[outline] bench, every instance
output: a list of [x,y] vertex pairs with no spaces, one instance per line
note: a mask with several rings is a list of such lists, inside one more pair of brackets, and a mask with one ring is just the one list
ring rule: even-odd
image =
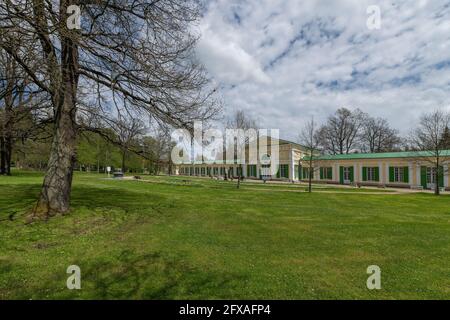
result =
[[125,175],[121,172],[114,172],[113,175],[114,178],[123,178],[124,176]]

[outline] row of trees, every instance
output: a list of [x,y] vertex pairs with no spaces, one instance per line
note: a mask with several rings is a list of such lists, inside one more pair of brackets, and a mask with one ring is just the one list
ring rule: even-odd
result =
[[340,108],[333,115],[329,116],[325,124],[320,127],[317,132],[317,141],[323,151],[329,154],[347,154],[357,152],[384,152],[398,150],[404,147],[400,138],[397,130],[391,128],[388,121],[383,118],[374,118],[358,109],[352,111],[346,108]]
[[[9,172],[13,139],[27,139],[30,131],[36,136],[49,135],[51,141],[45,177],[39,199],[31,215],[33,220],[65,213],[69,210],[73,171],[77,160],[77,145],[81,132],[87,131],[94,132],[108,140],[111,136],[107,132],[113,125],[120,127],[125,119],[150,117],[161,126],[183,127],[192,130],[191,125],[194,121],[207,121],[215,117],[218,108],[204,70],[195,58],[194,50],[198,35],[194,34],[192,26],[200,17],[201,7],[199,1],[110,0],[106,1],[54,0],[2,0],[0,4],[0,52],[3,62],[0,82],[1,128],[2,171]],[[18,130],[20,120],[18,114],[32,119],[24,134]],[[70,19],[79,19],[72,14],[74,6],[81,10],[80,28],[68,23]],[[124,140],[113,141],[130,143],[135,140],[123,136]],[[111,138],[121,139],[119,134]]]

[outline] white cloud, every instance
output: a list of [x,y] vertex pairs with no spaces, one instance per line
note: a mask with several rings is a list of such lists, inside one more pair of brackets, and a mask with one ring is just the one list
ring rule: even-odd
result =
[[[282,136],[292,139],[296,138],[305,119],[313,115],[320,121],[340,107],[357,107],[376,116],[386,117],[392,125],[405,134],[416,121],[421,112],[450,105],[450,6],[446,0],[391,2],[393,1],[345,0],[328,1],[324,0],[250,0],[244,1],[219,0],[211,1],[200,27],[202,34],[198,49],[199,57],[217,81],[223,84],[223,96],[229,112],[236,109],[243,109],[253,114],[264,127],[280,128]],[[367,15],[366,7],[374,4],[381,7],[382,26],[380,30],[368,30],[366,26]]]
[[201,29],[202,37],[198,43],[197,52],[198,56],[214,77],[218,80],[227,83],[237,84],[246,81],[252,81],[260,83],[270,83],[270,78],[264,72],[256,59],[244,50],[238,43],[215,31],[210,29],[208,25],[203,25]]

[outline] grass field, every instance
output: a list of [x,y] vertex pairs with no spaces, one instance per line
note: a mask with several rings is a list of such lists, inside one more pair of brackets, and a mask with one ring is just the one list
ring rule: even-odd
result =
[[[12,177],[0,177],[0,299],[110,298],[144,299],[450,299],[450,196],[436,197],[430,194],[361,194],[365,189],[339,189],[331,187],[316,187],[324,193],[304,193],[305,186],[278,185],[274,186],[245,182],[239,191],[233,182],[193,179],[187,184],[179,177],[145,177],[145,181],[113,181],[94,174],[77,174],[74,179],[72,210],[69,215],[30,225],[24,224],[24,213],[32,207],[43,179],[40,173],[17,173]],[[371,291],[366,288],[366,270],[369,265],[379,265],[382,272],[382,289]],[[67,267],[74,264],[81,268],[81,290],[66,289]]]

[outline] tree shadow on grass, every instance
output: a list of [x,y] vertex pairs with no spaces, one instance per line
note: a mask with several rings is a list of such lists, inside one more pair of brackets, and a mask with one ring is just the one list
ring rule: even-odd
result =
[[[82,185],[83,186],[74,186],[71,197],[71,213],[81,208],[93,211],[102,211],[106,213],[110,211],[121,211],[127,213],[131,212],[148,214],[150,212],[168,215],[168,209],[174,208],[177,204],[173,200],[168,197],[153,193],[137,192],[120,188],[105,188]],[[0,201],[0,222],[10,220],[10,216],[15,219],[25,214],[31,209],[38,199],[40,189],[40,185],[35,185],[16,184],[5,186],[0,185],[0,193],[5,195]]]
[[73,191],[71,204],[73,209],[80,207],[84,207],[89,209],[104,208],[116,208],[127,212],[134,211],[138,212],[148,208],[158,211],[158,208],[170,208],[174,206],[173,200],[159,194],[136,192],[124,189],[108,188],[108,189],[84,186],[80,187],[74,187]]
[[173,299],[182,298],[191,299],[230,298],[231,292],[247,280],[245,276],[229,273],[220,273],[215,271],[201,270],[178,258],[170,257],[159,252],[154,252],[143,255],[137,255],[129,250],[124,250],[113,260],[104,261],[100,260],[80,263],[82,278],[82,290],[73,294],[79,294],[83,298],[108,299]]

